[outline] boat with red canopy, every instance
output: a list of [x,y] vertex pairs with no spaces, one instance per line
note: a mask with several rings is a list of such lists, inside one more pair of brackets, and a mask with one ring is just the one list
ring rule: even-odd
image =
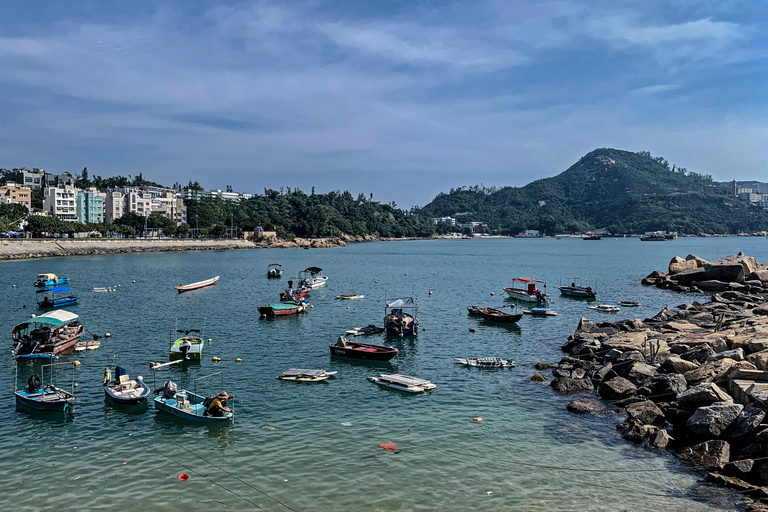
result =
[[221,276],[216,276],[216,277],[203,281],[192,283],[187,285],[181,284],[175,287],[179,293],[192,290],[201,288],[216,284],[220,277]]
[[[513,280],[518,286],[507,287],[503,288],[509,297],[523,302],[534,303],[544,303],[548,301],[550,296],[546,292],[546,282],[537,279],[526,277],[520,277]],[[543,292],[537,288],[536,283],[543,283]]]

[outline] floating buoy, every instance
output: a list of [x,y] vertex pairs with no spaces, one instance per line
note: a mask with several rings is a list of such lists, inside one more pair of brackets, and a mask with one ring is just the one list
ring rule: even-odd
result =
[[403,275],[407,276],[409,274],[406,273]]
[[133,280],[132,283],[135,284],[136,282],[136,280]]
[[77,367],[81,365],[81,363],[77,360],[75,360],[73,364]]
[[430,290],[428,293],[429,296],[430,294],[430,296],[434,293]]
[[15,283],[14,285],[12,285],[13,288],[17,288],[16,287]]
[[241,358],[237,358],[236,361],[236,362],[240,363],[238,362],[242,362],[242,359]]
[[220,362],[221,360],[221,358],[214,356],[212,358],[213,363],[214,362]]
[[375,283],[378,283],[378,281],[375,281]]
[[310,308],[314,308],[314,305],[310,305]]
[[435,273],[432,274],[435,275],[436,275],[436,271]]
[[390,452],[394,452],[398,451],[398,447],[397,444],[390,442],[386,442],[388,443],[381,443],[379,446],[385,450]]
[[213,340],[209,338],[209,339],[206,340],[209,342],[209,343],[213,341]]
[[426,331],[426,328],[422,328],[422,331]]
[[190,477],[191,476],[187,473],[182,473],[178,475],[178,480],[183,482],[184,481],[188,480]]
[[423,279],[426,279],[426,277],[423,277]]
[[494,296],[496,294],[494,292],[490,292],[490,296]]
[[74,383],[73,386],[74,387],[79,387],[79,384],[78,383]]
[[472,420],[478,422],[480,422],[484,419],[481,417],[475,417],[473,418],[472,419]]
[[110,336],[111,338],[111,334],[107,332],[106,334],[105,332],[105,337],[109,338]]
[[347,305],[346,309],[350,309],[349,305],[348,307]]
[[26,308],[26,305],[23,305],[22,308]]
[[472,333],[476,332],[476,330],[472,328],[469,328],[469,332],[474,332]]
[[30,318],[34,318],[37,316],[34,314],[32,314],[31,313]]

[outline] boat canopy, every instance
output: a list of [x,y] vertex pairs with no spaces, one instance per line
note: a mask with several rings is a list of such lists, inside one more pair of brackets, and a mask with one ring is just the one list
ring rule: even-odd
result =
[[57,280],[58,278],[55,274],[49,273],[45,273],[43,274],[38,274],[38,280]]
[[274,266],[281,267],[281,264],[275,263],[273,263],[268,265],[271,266],[269,267]]
[[65,324],[67,324],[79,318],[76,314],[63,310],[56,310],[33,318],[30,323],[38,323],[48,325],[54,327],[59,327]]
[[530,282],[544,283],[544,281],[538,280],[533,278],[523,277],[519,277],[521,278],[517,278],[513,279],[513,281],[523,283],[532,283]]
[[57,293],[70,291],[73,289],[70,287],[55,287],[45,290],[39,290],[35,293],[50,293],[48,292]]
[[313,267],[309,267],[308,268],[304,270],[304,272],[308,272],[311,274],[316,274],[322,271],[322,269],[318,267]]
[[385,304],[387,308],[416,308],[418,307],[412,297],[407,298],[391,299],[386,301]]

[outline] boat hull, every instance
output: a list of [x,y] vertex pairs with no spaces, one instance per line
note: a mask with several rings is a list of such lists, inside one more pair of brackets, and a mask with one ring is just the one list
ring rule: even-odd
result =
[[521,302],[532,303],[546,303],[548,299],[546,295],[539,296],[535,294],[530,294],[527,290],[523,289],[517,289],[508,287],[503,289],[511,299],[512,298]]
[[[392,347],[372,345],[362,344],[354,344],[354,346],[343,347],[336,345],[329,345],[330,349],[331,355],[335,356],[361,360],[376,361],[388,361],[397,356],[399,352],[396,348]],[[365,348],[371,348],[374,350],[365,350]]]
[[302,312],[306,309],[304,305],[299,305],[293,308],[279,309],[274,308],[271,306],[262,306],[258,307],[258,312],[262,315],[272,317],[294,315]]
[[55,286],[68,283],[69,282],[69,278],[61,278],[57,280],[38,281],[33,285],[37,287],[42,287]]
[[578,286],[574,287],[563,286],[558,288],[562,295],[568,297],[573,298],[592,299],[596,298],[596,292],[593,290]]
[[136,380],[137,384],[140,384],[141,388],[140,392],[137,396],[131,397],[118,394],[106,384],[104,387],[105,396],[113,403],[119,405],[137,405],[146,402],[148,396],[150,392],[150,389],[147,384],[140,380]]
[[478,308],[478,313],[484,320],[497,323],[504,323],[506,324],[518,322],[524,316],[521,314],[509,314],[490,308]]
[[198,423],[220,423],[232,421],[234,416],[233,413],[228,413],[224,416],[219,417],[215,416],[204,416],[205,406],[202,405],[203,398],[198,396],[184,390],[180,390],[176,396],[183,395],[187,395],[190,401],[188,405],[183,405],[175,398],[167,399],[162,396],[154,397],[154,403],[156,410],[171,415],[189,422]]
[[179,293],[193,290],[198,289],[216,284],[220,277],[219,275],[214,278],[200,282],[192,283],[188,285],[180,285],[175,287]]
[[61,389],[55,388],[52,390],[47,390],[42,393],[37,393],[31,394],[24,390],[15,392],[16,400],[17,404],[36,410],[47,411],[56,411],[61,412],[67,409],[75,398],[74,396]]
[[41,309],[48,309],[59,308],[65,306],[76,304],[80,296],[76,296],[54,299],[53,303],[38,302],[38,307]]
[[[190,337],[191,345],[187,353],[187,360],[196,361],[202,361],[202,353],[204,345],[202,339]],[[171,361],[183,359],[183,355],[180,349],[180,343],[177,339],[171,346],[169,353],[169,357]],[[183,338],[179,339],[183,341]]]

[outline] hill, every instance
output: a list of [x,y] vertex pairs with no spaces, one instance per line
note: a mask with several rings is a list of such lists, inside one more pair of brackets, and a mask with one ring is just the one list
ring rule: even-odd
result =
[[664,158],[651,156],[648,152],[632,152],[602,147],[589,153],[567,170],[556,176],[535,181],[523,187],[486,188],[477,186],[453,189],[448,193],[442,193],[419,211],[422,215],[435,217],[452,216],[461,221],[478,221],[487,223],[490,229],[505,234],[514,234],[527,229],[537,229],[546,234],[580,232],[603,228],[615,234],[643,233],[647,231],[664,230],[688,234],[708,233],[717,234],[734,234],[740,232],[753,232],[768,229],[768,213],[737,199],[712,193],[712,177],[688,171],[668,163]]

